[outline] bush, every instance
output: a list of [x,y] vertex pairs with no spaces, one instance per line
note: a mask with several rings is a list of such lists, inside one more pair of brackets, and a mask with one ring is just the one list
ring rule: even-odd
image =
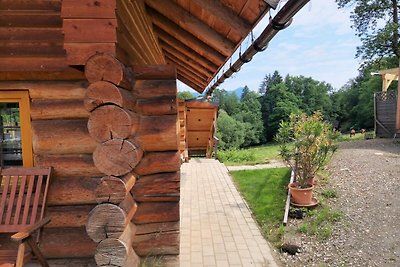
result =
[[230,150],[220,151],[218,154],[218,159],[222,162],[235,162],[233,163],[250,162],[255,161],[256,159],[255,155],[250,151],[242,150],[232,149]]

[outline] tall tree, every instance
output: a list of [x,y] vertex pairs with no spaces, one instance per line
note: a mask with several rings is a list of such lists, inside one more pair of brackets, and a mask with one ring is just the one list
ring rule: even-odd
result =
[[395,56],[398,60],[400,57],[399,40],[399,0],[336,0],[336,1],[340,9],[349,6],[354,7],[351,16],[352,22],[357,34],[361,39],[362,45],[357,48],[356,56],[360,58],[368,61],[388,56],[390,57]]
[[178,91],[177,96],[178,99],[185,100],[192,99],[194,98],[192,93],[189,91]]
[[242,91],[241,98],[240,100],[243,101],[243,100],[250,91],[250,90],[247,85],[245,85]]
[[217,121],[217,136],[219,139],[219,149],[225,149],[238,148],[244,143],[245,137],[245,125],[241,122],[230,116],[223,109],[219,109],[219,115]]

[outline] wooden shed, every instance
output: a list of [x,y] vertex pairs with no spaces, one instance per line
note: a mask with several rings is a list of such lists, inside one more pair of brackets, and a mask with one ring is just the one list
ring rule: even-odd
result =
[[[2,148],[6,159],[1,161],[2,166],[53,166],[54,173],[49,190],[47,213],[51,220],[42,232],[41,248],[46,258],[79,259],[84,262],[95,260],[98,265],[117,266],[137,266],[141,257],[179,254],[179,238],[180,124],[176,96],[178,79],[198,92],[202,92],[262,17],[280,1],[274,0],[30,0],[0,0],[0,99]],[[203,120],[216,116],[203,111],[196,111],[196,118]],[[11,246],[9,239],[1,234],[0,249]],[[282,19],[288,21],[295,12],[289,8]],[[298,8],[308,1],[291,1],[291,7]],[[212,129],[192,129],[188,125],[188,131],[212,131]],[[190,106],[191,112],[198,108]]]

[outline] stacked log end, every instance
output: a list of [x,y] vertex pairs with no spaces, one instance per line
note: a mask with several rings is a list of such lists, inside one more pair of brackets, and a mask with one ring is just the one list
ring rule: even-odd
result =
[[143,151],[135,138],[140,121],[139,115],[135,111],[135,98],[130,91],[134,85],[132,71],[117,60],[114,56],[105,54],[96,54],[86,61],[85,75],[89,83],[84,102],[85,109],[90,113],[87,127],[90,135],[97,143],[93,156],[93,161],[98,170],[106,175],[102,178],[95,191],[97,206],[90,212],[86,225],[86,230],[90,238],[97,243],[95,254],[95,260],[98,266],[139,266],[140,262],[139,256],[135,252],[132,246],[135,235],[136,227],[131,221],[137,209],[137,205],[130,192],[136,181],[136,175],[132,172],[143,156]]
[[132,220],[136,225],[136,235],[133,241],[133,248],[139,256],[146,257],[156,255],[179,255],[179,226],[180,170],[181,162],[179,150],[179,124],[177,102],[176,71],[174,67],[169,65],[132,66],[135,79],[135,85],[131,93],[137,98],[136,105],[136,111],[141,117],[139,128],[137,132],[137,140],[144,151],[144,156],[133,171],[139,176],[131,192],[139,206]]
[[136,66],[129,68],[120,63],[115,57],[104,54],[96,54],[87,60],[85,74],[89,82],[84,102],[85,109],[89,112],[88,130],[90,135],[97,144],[93,156],[93,161],[98,170],[106,175],[100,180],[95,191],[95,198],[98,204],[90,213],[86,225],[86,230],[90,238],[97,243],[95,258],[97,265],[128,266],[138,266],[142,257],[158,255],[174,255],[179,254],[179,208],[180,157],[178,149],[179,141],[179,124],[176,99],[176,72],[171,66]]

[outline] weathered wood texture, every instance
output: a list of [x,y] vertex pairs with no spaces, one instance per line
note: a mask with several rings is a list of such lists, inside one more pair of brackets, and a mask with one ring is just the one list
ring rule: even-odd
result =
[[33,147],[33,151],[35,155],[42,154],[89,154],[93,152],[96,147],[96,144],[90,136],[87,129],[87,120],[83,119],[77,120],[38,120],[32,121]]
[[166,172],[175,172],[180,170],[180,165],[181,165],[179,152],[175,151],[168,151],[164,152],[151,152],[145,153],[142,159],[139,163],[134,170],[138,175],[146,175],[159,173]]
[[137,140],[141,147],[145,151],[163,151],[178,150],[178,138],[179,130],[178,119],[177,115],[166,115],[162,116],[143,116],[141,117],[139,129],[137,135]]
[[139,180],[136,183],[132,190],[132,194],[136,201],[143,202],[156,202],[175,201],[179,201],[180,191],[180,172],[172,172],[170,173],[160,173],[151,175],[141,176]]
[[148,255],[179,255],[179,231],[165,232],[159,231],[161,232],[156,233],[137,235],[134,240],[133,247],[136,252],[139,256],[145,257]]
[[160,96],[162,97],[158,97],[147,99],[138,99],[137,102],[137,110],[143,115],[172,115],[177,114],[177,109],[176,96]]
[[92,111],[96,108],[103,105],[108,104],[113,104],[125,109],[133,111],[135,108],[135,99],[130,91],[120,88],[109,82],[102,81],[98,81],[91,84],[87,89],[84,104],[87,111]]
[[179,202],[161,202],[157,203],[147,202],[139,203],[138,208],[133,218],[133,222],[137,224],[155,223],[164,222],[170,222],[179,221]]
[[140,261],[139,257],[133,249],[131,245],[127,245],[127,243],[119,239],[115,238],[108,238],[101,241],[97,246],[95,254],[95,260],[98,266],[121,266],[125,267],[138,266]]
[[[102,204],[98,205],[90,212],[86,226],[86,230],[90,238],[97,243],[107,238],[121,238],[126,228],[129,227],[129,234],[134,237],[135,233],[135,225],[131,224],[131,216],[135,213],[130,211],[126,211],[122,208],[116,205],[107,203]],[[135,211],[137,210],[136,203],[132,203],[133,205],[129,208]],[[130,241],[133,238],[129,238]]]
[[139,115],[133,112],[126,110],[114,105],[106,105],[99,107],[92,111],[88,123],[88,129],[91,137],[99,143],[107,141],[113,139],[125,139],[131,136],[134,136],[136,132],[139,127]]
[[81,119],[88,118],[89,113],[85,109],[82,100],[33,100],[31,103],[31,116],[32,120],[62,119]]
[[85,75],[88,81],[92,83],[99,81],[107,81],[126,89],[131,89],[134,84],[134,80],[133,75],[131,69],[126,67],[113,56],[108,54],[104,54],[96,54],[89,58],[86,63],[85,70]]
[[101,177],[102,173],[97,169],[93,162],[92,156],[88,154],[77,154],[53,155],[48,154],[44,155],[34,155],[34,165],[41,167],[49,166],[53,166],[55,175],[61,177],[66,177],[70,176],[79,177]]
[[96,198],[97,203],[103,203],[110,202],[108,203],[118,204],[122,202],[135,184],[137,177],[134,173],[129,173],[121,177],[110,176],[106,176],[101,179],[100,183],[97,187],[95,192]]
[[132,171],[142,158],[143,152],[141,148],[132,140],[112,139],[103,143],[99,144],[93,154],[93,159],[94,163],[98,169],[103,173],[109,175],[113,175],[117,176],[124,175]]

